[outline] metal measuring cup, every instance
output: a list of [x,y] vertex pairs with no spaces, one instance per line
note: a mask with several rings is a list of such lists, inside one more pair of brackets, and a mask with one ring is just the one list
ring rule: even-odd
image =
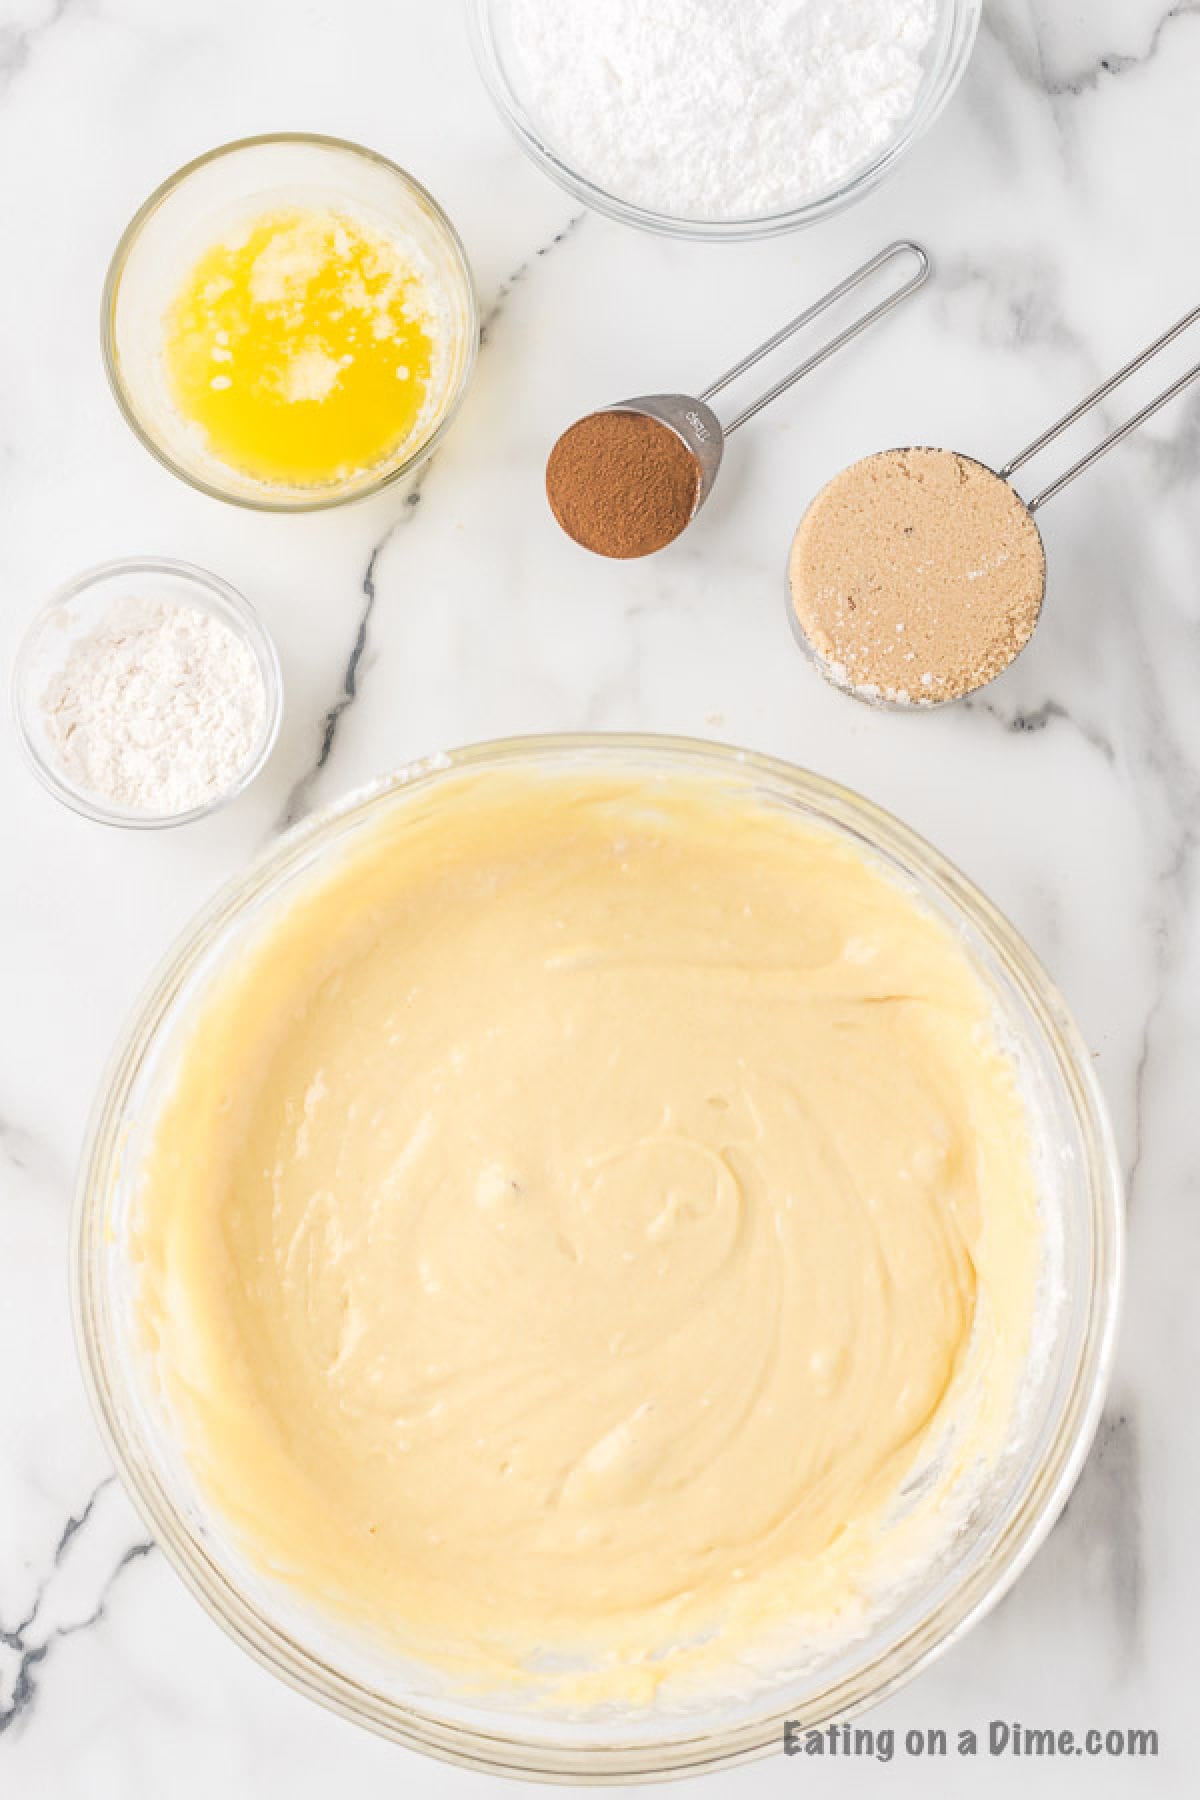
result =
[[[696,396],[675,393],[645,395],[623,400],[579,420],[560,438],[556,451],[577,427],[606,413],[636,414],[653,420],[673,433],[684,445],[696,465],[698,480],[690,512],[680,522],[675,537],[690,523],[713,489],[728,437],[890,311],[923,284],[931,270],[928,255],[920,245],[903,239],[886,247],[793,318]],[[723,425],[709,402],[767,356],[890,263],[910,259],[916,264],[909,278],[780,379]],[[578,535],[556,510],[560,525],[587,548],[599,548]]]
[[[987,684],[1010,665],[1031,638],[1039,620],[1045,598],[1047,567],[1044,544],[1035,515],[1079,476],[1200,377],[1200,362],[1196,363],[1026,502],[1011,484],[1015,473],[1136,373],[1200,319],[1198,305],[1047,428],[997,471],[959,452],[918,449],[879,452],[863,460],[862,468],[901,456],[942,457],[969,465],[976,475],[1003,485],[1007,500],[1022,514],[1039,549],[1037,582],[1022,599],[1028,623],[1001,666],[954,692],[930,697],[905,697],[863,686],[845,660],[827,653],[813,643],[800,616],[791,579],[788,584],[788,616],[798,643],[825,678],[845,692],[869,703],[901,710],[947,704]],[[810,505],[809,513],[818,505],[829,484]]]

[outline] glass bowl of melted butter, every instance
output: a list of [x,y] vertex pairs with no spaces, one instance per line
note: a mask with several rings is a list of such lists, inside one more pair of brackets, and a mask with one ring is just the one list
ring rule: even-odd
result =
[[74,1225],[75,1311],[85,1375],[118,1471],[156,1540],[205,1608],[244,1648],[311,1698],[408,1746],[476,1770],[588,1784],[698,1773],[778,1749],[870,1706],[942,1652],[1014,1582],[1066,1503],[1099,1417],[1114,1341],[1123,1242],[1119,1166],[1088,1052],[1056,991],[1019,935],[939,853],[862,797],[775,760],[698,741],[617,736],[513,739],[415,763],[290,833],[212,903],[161,966],[118,1048],[85,1148]]
[[102,344],[106,371],[121,413],[148,449],[175,474],[212,496],[262,510],[303,511],[358,499],[404,477],[432,453],[460,403],[474,363],[480,329],[472,277],[461,240],[434,198],[406,172],[369,149],[329,137],[283,134],[242,140],[214,150],[175,173],[145,202],[122,235],[110,265],[102,301]]

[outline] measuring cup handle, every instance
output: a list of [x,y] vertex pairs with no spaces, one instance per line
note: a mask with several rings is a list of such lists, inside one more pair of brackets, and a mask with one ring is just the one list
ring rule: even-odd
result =
[[913,241],[901,240],[886,247],[784,326],[717,379],[698,397],[706,403],[798,332],[888,264],[899,259],[914,259],[915,272],[901,285],[772,386],[722,428],[726,437],[878,320],[923,284],[930,272],[930,260],[924,248]]
[[[1200,306],[1185,315],[1133,359],[1081,400],[1077,405],[1044,431],[999,471],[1006,480],[1124,382],[1142,368],[1200,318]],[[1200,363],[1197,363],[1045,487],[1026,505],[1031,515],[1088,469],[1108,451],[1133,433],[1152,416],[1200,376]]]

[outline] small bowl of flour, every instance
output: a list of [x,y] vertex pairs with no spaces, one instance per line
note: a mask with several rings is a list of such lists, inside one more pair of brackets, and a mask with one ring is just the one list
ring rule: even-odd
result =
[[845,206],[880,181],[941,111],[965,70],[978,28],[982,0],[693,0],[471,0],[472,37],[477,63],[490,94],[522,146],[558,183],[594,209],[644,228],[698,237],[763,236],[803,226]]
[[165,559],[130,559],[88,570],[52,597],[36,614],[18,651],[13,678],[14,713],[19,736],[32,767],[53,794],[76,811],[102,823],[142,829],[177,825],[204,817],[242,792],[266,762],[278,733],[282,711],[282,679],[275,647],[251,606],[230,585],[198,567]]

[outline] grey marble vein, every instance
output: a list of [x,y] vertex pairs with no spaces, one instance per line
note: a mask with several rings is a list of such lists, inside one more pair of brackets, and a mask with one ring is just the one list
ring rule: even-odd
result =
[[482,317],[480,332],[481,348],[488,346],[493,328],[503,314],[514,291],[525,281],[540,259],[544,259],[574,234],[584,221],[586,214],[582,211],[573,215],[563,226],[522,261],[499,286],[491,304]]
[[32,25],[0,24],[0,100],[15,81],[29,66],[36,48],[54,26],[58,24],[75,6],[76,0],[53,0],[48,15],[39,23]]
[[321,720],[319,747],[315,762],[291,788],[279,821],[278,829],[286,829],[300,820],[306,813],[312,788],[331,758],[342,719],[358,697],[360,673],[367,648],[371,618],[376,604],[376,571],[379,559],[402,524],[413,518],[420,503],[423,485],[436,460],[431,458],[418,473],[404,497],[403,510],[371,549],[361,585],[363,604],[358,617],[354,639],[342,677],[340,692]]
[[4,1119],[0,1119],[0,1151],[11,1167],[23,1173],[29,1171],[34,1149],[33,1143],[28,1134],[15,1125]]
[[71,1187],[72,1171],[57,1146],[38,1134],[5,1117],[0,1117],[0,1165],[5,1164],[19,1175],[29,1177],[68,1200]]
[[[1129,724],[1137,726],[1135,772],[1148,816],[1159,818],[1158,841],[1152,867],[1145,933],[1152,961],[1152,986],[1143,1012],[1133,1076],[1133,1146],[1125,1178],[1131,1207],[1139,1197],[1139,1179],[1147,1143],[1147,1108],[1158,1027],[1169,1004],[1173,1001],[1176,969],[1188,950],[1187,928],[1193,917],[1200,841],[1200,774],[1180,733],[1164,688],[1165,669],[1160,670],[1140,625],[1135,591],[1121,597],[1134,640],[1128,675],[1138,699]],[[1193,633],[1189,644],[1195,665],[1200,665],[1200,645]]]
[[[1133,445],[1140,445],[1156,486],[1164,494],[1192,485],[1200,471],[1200,394],[1193,389],[1170,404],[1170,436],[1159,436],[1144,432],[1133,440]],[[1200,328],[1191,333],[1194,338],[1193,353],[1200,359]]]
[[32,1708],[37,1692],[37,1673],[57,1643],[91,1629],[104,1619],[112,1590],[126,1569],[148,1555],[154,1547],[150,1540],[139,1540],[126,1547],[101,1585],[96,1601],[82,1617],[58,1624],[42,1632],[38,1628],[53,1587],[64,1567],[69,1552],[76,1546],[89,1525],[100,1497],[117,1479],[110,1473],[98,1483],[82,1507],[67,1518],[58,1539],[49,1569],[37,1585],[30,1608],[13,1626],[0,1625],[0,1647],[12,1653],[15,1663],[8,1676],[8,1700],[0,1703],[0,1736],[13,1727]]
[[1076,1553],[1083,1565],[1082,1579],[1102,1585],[1115,1629],[1113,1634],[1119,1662],[1126,1665],[1137,1658],[1143,1619],[1145,1570],[1142,1543],[1142,1487],[1140,1435],[1135,1415],[1129,1405],[1109,1406],[1101,1420],[1088,1462],[1064,1513],[1080,1525],[1074,1539]]
[[964,710],[993,718],[1005,731],[1018,735],[1033,734],[1044,731],[1054,723],[1063,723],[1075,731],[1111,764],[1116,762],[1116,750],[1112,739],[1097,727],[1084,721],[1056,699],[1048,699],[1031,709],[1017,708],[1009,712],[995,701],[978,693],[961,702]]
[[1006,54],[1022,80],[1052,99],[1074,98],[1096,90],[1102,82],[1152,64],[1163,49],[1171,28],[1183,21],[1200,18],[1200,0],[1176,0],[1152,23],[1144,47],[1136,52],[1119,52],[1106,48],[1073,68],[1058,70],[1050,66],[1042,35],[1032,26],[1028,42],[1022,42],[1007,11],[989,6],[985,11],[985,26]]
[[930,295],[944,311],[952,312],[957,301],[966,298],[980,309],[971,322],[977,342],[1005,349],[1047,348],[1090,363],[1086,339],[1063,311],[1059,299],[1062,272],[1050,256],[1031,250],[995,253],[985,262],[967,255],[947,255],[938,259],[936,294]]
[[99,1482],[80,1511],[69,1516],[60,1536],[53,1555],[54,1568],[60,1567],[64,1557],[74,1538],[87,1524],[101,1495],[116,1479],[115,1474],[110,1474]]
[[1173,991],[1171,979],[1182,945],[1182,924],[1189,918],[1200,833],[1195,817],[1195,791],[1186,824],[1182,823],[1170,858],[1157,877],[1151,931],[1154,972],[1153,990],[1143,1016],[1133,1074],[1133,1143],[1126,1173],[1126,1190],[1131,1207],[1140,1191],[1140,1176],[1147,1143],[1147,1104],[1157,1028]]

